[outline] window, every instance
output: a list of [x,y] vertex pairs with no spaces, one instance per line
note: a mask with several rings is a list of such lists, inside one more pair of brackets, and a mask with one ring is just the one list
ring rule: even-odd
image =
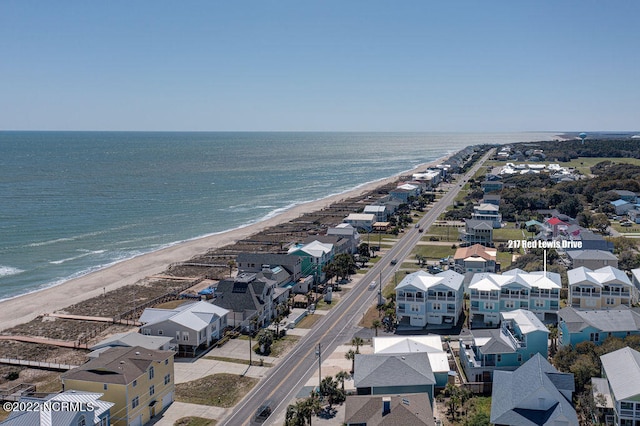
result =
[[132,387],[136,387],[137,385],[137,380],[134,380],[132,383]]
[[132,409],[135,409],[139,404],[139,398],[137,395],[136,397],[132,399]]
[[534,304],[536,308],[543,308],[545,306],[545,302],[541,300],[535,300],[535,302]]
[[149,370],[149,380],[152,380],[154,377],[154,368],[152,365]]
[[103,386],[103,390],[107,390],[108,388],[108,384],[104,383]]
[[441,309],[441,304],[439,303],[433,303],[432,305],[432,309],[436,311],[442,310]]
[[102,418],[100,422],[100,426],[109,426],[109,418],[107,417],[103,417],[105,418]]
[[522,363],[522,354],[518,354],[517,358],[519,363]]
[[170,360],[166,359],[164,361],[164,365],[168,365],[169,361]]
[[162,329],[158,329],[157,333],[159,336],[163,335],[163,331]]
[[599,342],[599,333],[590,333],[590,341],[595,342]]
[[497,362],[501,362],[502,360],[502,356],[501,354],[497,354]]
[[420,306],[418,305],[413,305],[412,303],[411,308],[411,312],[419,312],[420,310]]
[[153,396],[155,392],[155,388],[154,385],[151,385],[149,388],[149,395],[152,396]]
[[151,330],[147,328],[144,328],[143,331],[143,335],[151,335]]
[[609,305],[614,305],[615,303],[615,299],[613,298],[606,298],[606,304]]
[[485,302],[484,306],[486,310],[493,310],[495,309],[495,305],[494,302]]
[[86,419],[84,415],[81,415],[78,420],[77,425],[80,426],[86,426]]
[[515,301],[509,300],[504,302],[504,305],[506,309],[511,309],[515,308]]
[[188,341],[189,339],[189,334],[188,332],[184,332],[182,333],[183,339],[184,341]]
[[164,376],[164,383],[165,385],[169,384],[171,380],[170,375],[171,374],[168,374]]

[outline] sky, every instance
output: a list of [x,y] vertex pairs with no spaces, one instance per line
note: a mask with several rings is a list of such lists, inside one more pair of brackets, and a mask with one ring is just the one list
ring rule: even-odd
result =
[[634,131],[640,129],[640,33],[638,1],[547,0],[533,1],[384,1],[372,0],[144,1],[61,1],[1,0],[0,5],[0,130],[281,131],[373,131],[482,132],[544,131]]

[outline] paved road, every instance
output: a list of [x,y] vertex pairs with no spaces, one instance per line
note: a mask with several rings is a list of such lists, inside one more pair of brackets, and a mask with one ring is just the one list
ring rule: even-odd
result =
[[[356,325],[365,312],[377,298],[379,292],[368,290],[369,283],[374,280],[381,283],[393,278],[402,260],[408,256],[423,234],[416,228],[410,228],[405,234],[369,272],[342,299],[336,306],[329,311],[280,363],[273,367],[266,378],[236,406],[232,414],[220,424],[230,426],[254,424],[253,420],[256,412],[266,401],[271,401],[273,412],[270,419],[264,424],[270,424],[283,413],[289,403],[299,392],[318,365],[317,348],[322,353],[331,353],[339,344],[349,341],[358,329]],[[428,228],[453,201],[466,181],[474,175],[491,153],[489,152],[453,187],[421,218],[419,225],[424,228]],[[392,259],[398,259],[398,264],[391,265]]]

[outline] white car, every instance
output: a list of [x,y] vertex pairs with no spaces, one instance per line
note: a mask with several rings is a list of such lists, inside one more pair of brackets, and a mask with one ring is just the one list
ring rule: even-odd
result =
[[375,288],[376,287],[376,283],[377,282],[373,281],[369,284],[369,288],[370,290]]

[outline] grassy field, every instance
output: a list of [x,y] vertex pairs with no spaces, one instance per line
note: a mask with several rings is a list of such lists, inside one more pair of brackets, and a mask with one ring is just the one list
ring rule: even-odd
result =
[[233,407],[258,383],[258,379],[245,376],[234,375],[234,374],[221,373],[212,375],[190,382],[175,385],[175,400],[181,402],[222,407],[224,408]]
[[[500,243],[505,242],[509,240],[523,240],[523,230],[519,229],[514,229],[512,223],[508,223],[505,227],[498,229],[494,229],[493,237],[494,243]],[[531,236],[529,235],[531,234],[525,231],[524,233],[525,237]]]
[[427,258],[431,260],[438,260],[451,255],[455,254],[456,249],[453,249],[451,245],[417,245],[410,256],[410,260],[415,260],[415,256],[418,254]]
[[430,236],[435,236],[441,241],[447,241],[453,243],[459,243],[459,230],[460,228],[452,226],[431,226],[425,233],[425,237],[421,240],[428,240]]

